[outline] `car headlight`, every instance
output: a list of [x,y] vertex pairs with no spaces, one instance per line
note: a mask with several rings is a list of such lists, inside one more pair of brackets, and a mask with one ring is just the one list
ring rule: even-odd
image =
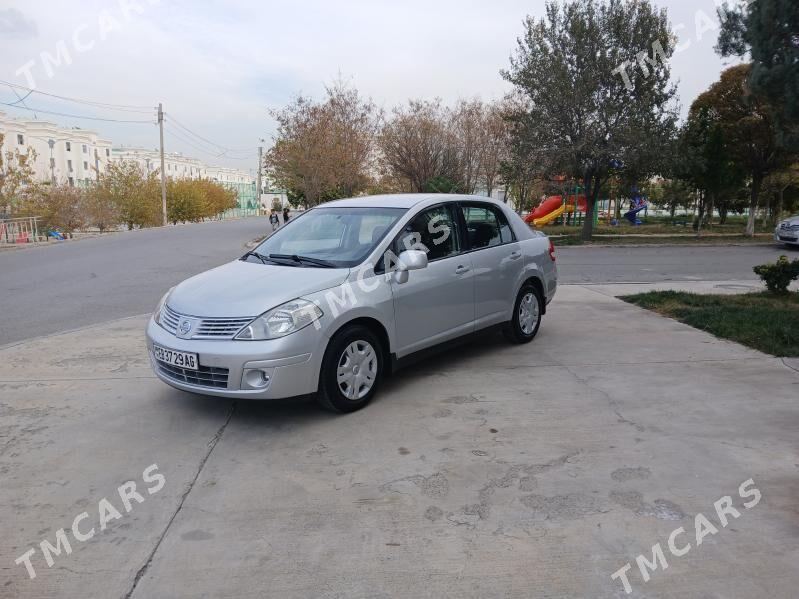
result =
[[323,315],[322,310],[314,303],[301,299],[294,299],[264,313],[249,324],[234,338],[238,340],[266,340],[280,338],[300,330],[319,320]]
[[174,288],[171,288],[160,300],[153,314],[153,317],[156,323],[161,324],[161,315],[165,305],[171,293]]

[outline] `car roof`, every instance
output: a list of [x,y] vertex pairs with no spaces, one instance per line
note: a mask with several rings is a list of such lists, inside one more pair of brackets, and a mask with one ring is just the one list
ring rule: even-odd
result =
[[392,194],[365,196],[331,201],[318,205],[325,208],[332,207],[379,207],[408,209],[421,204],[433,204],[448,201],[481,201],[499,205],[501,203],[493,199],[483,196],[452,194],[424,193],[409,193],[407,194]]

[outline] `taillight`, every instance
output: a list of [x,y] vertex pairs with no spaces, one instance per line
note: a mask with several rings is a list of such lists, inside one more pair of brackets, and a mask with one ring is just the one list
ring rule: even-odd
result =
[[556,261],[555,251],[555,247],[551,239],[549,241],[549,255],[550,259],[554,262]]

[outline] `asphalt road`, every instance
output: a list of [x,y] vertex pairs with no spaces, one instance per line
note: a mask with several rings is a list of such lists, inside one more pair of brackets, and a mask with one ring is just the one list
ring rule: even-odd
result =
[[[165,291],[185,278],[236,258],[244,252],[246,243],[265,233],[270,227],[266,217],[143,230],[36,248],[0,252],[0,346],[23,340],[151,311]],[[755,280],[751,266],[776,259],[784,250],[769,246],[707,247],[679,247],[604,248],[564,247],[557,251],[562,283],[588,283],[723,280]]]
[[246,251],[245,244],[271,230],[267,217],[253,217],[246,219],[210,222],[174,227],[139,230],[43,247],[0,252],[0,346],[21,340],[77,328],[150,311],[168,289],[188,277],[239,257]]

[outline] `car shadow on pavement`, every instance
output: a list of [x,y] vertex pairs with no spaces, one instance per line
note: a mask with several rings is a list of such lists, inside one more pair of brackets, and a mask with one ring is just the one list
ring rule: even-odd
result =
[[[318,406],[313,396],[268,400],[229,399],[193,394],[168,388],[163,399],[170,402],[179,403],[187,418],[225,418],[235,404],[235,419],[244,418],[254,422],[261,421],[265,424],[276,425],[304,425],[326,420],[334,415]],[[437,372],[456,368],[469,361],[478,360],[510,346],[501,334],[493,331],[476,335],[456,345],[422,357],[384,379],[374,402],[379,402],[390,393],[401,390],[403,386]]]

